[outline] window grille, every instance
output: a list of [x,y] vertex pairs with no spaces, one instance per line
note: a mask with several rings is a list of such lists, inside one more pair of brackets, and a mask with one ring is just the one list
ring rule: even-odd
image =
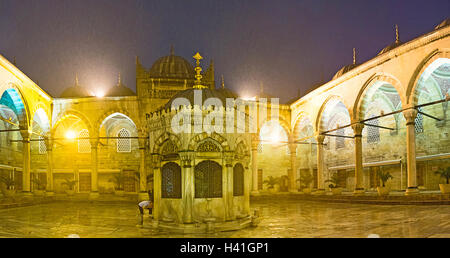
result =
[[244,194],[244,169],[242,165],[243,164],[237,163],[239,164],[236,164],[233,170],[233,195],[236,196],[243,196]]
[[[131,139],[128,137],[131,137],[131,135],[129,131],[127,129],[123,128],[118,132],[117,147],[117,152],[122,153],[132,152],[131,151]],[[120,139],[123,138],[125,139]]]
[[195,167],[195,198],[222,198],[222,167],[218,163],[211,161],[207,160],[200,163]]
[[81,130],[78,136],[81,139],[78,139],[78,152],[81,153],[90,153],[91,151],[91,146],[89,136],[89,131],[86,129],[82,129],[84,130]]
[[[380,135],[379,128],[377,127],[373,127],[379,125],[379,119],[377,118],[378,119],[374,119],[367,122],[367,124],[374,125],[375,126],[368,126],[367,127],[367,143],[376,143],[380,141]],[[370,117],[374,117],[373,115]]]
[[[424,132],[423,121],[423,115],[419,113],[418,113],[416,118],[415,121],[415,133],[418,134],[422,133]],[[418,108],[418,111],[423,111],[422,108]]]
[[[335,145],[336,143],[336,149],[340,149],[345,147],[345,138],[341,137],[336,137],[336,138],[335,141],[336,139]],[[345,129],[341,129],[337,130],[337,135],[342,136],[344,136],[345,131],[343,130]]]
[[39,136],[39,154],[46,154],[47,152],[47,147],[43,137],[41,136]]
[[181,191],[181,169],[180,167],[177,163],[171,162],[164,165],[161,170],[162,170],[161,174],[162,178],[161,183],[162,194],[162,198],[165,198],[178,199],[182,198]]

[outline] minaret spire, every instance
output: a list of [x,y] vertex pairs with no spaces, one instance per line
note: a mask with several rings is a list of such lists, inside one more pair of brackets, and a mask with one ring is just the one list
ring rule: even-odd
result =
[[116,86],[121,86],[122,85],[122,81],[121,74],[119,71],[118,78],[118,85]]
[[397,23],[395,26],[396,39],[395,43],[397,44],[400,43],[399,36],[399,29]]
[[357,49],[353,48],[353,65],[356,65],[356,50]]
[[79,86],[79,83],[78,74],[76,74],[75,79],[75,86]]
[[221,75],[221,83],[222,89],[225,89],[225,86],[224,77],[225,76]]
[[260,83],[260,93],[261,95],[264,91],[264,88],[262,80]]

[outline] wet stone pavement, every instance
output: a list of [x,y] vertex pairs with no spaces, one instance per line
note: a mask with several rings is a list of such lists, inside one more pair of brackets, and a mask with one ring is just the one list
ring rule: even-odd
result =
[[0,210],[0,237],[39,238],[43,237],[54,238],[63,238],[75,234],[82,238],[124,238],[159,237],[166,238],[170,237],[263,238],[291,238],[318,237],[322,238],[335,237],[353,237],[364,238],[373,233],[385,238],[398,237],[450,237],[450,206],[446,205],[437,206],[419,206],[347,204],[338,204],[318,202],[285,200],[281,200],[276,203],[270,203],[266,201],[254,201],[251,206],[252,210],[259,209],[262,216],[261,224],[257,227],[230,232],[223,232],[214,234],[182,235],[170,234],[149,228],[150,220],[145,214],[144,227],[138,227],[139,219],[138,211],[136,204],[130,203],[117,204],[68,202],[61,202],[18,208]]

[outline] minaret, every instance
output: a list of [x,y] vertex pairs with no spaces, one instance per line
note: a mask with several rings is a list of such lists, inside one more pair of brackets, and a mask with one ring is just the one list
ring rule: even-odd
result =
[[196,65],[195,69],[194,69],[196,73],[195,78],[197,80],[195,80],[193,88],[196,89],[203,89],[207,88],[206,86],[202,85],[201,81],[203,76],[201,75],[202,69],[200,66],[200,60],[204,59],[203,58],[200,54],[200,53],[197,52],[196,55],[195,54],[193,58],[196,59]]
[[353,65],[356,65],[356,50],[357,49],[353,48]]

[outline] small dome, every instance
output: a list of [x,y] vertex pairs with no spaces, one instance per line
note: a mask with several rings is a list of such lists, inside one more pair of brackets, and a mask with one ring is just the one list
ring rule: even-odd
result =
[[78,85],[75,85],[64,90],[62,94],[61,93],[60,98],[75,98],[92,97],[93,95],[93,94],[83,87]]
[[171,48],[171,55],[163,57],[157,60],[152,66],[150,70],[150,76],[158,78],[171,78],[190,79],[194,79],[195,72],[193,66],[185,59],[179,56],[175,56],[174,53],[173,48]]
[[450,18],[448,18],[446,19],[434,28],[436,29],[434,30],[437,30],[447,26],[450,25]]
[[203,103],[202,104],[203,106],[204,101],[209,98],[217,98],[221,100],[224,107],[225,107],[227,98],[237,98],[237,97],[232,91],[222,89],[220,90],[204,88],[206,89],[200,89],[191,88],[177,93],[169,102],[168,101],[164,107],[165,110],[170,110],[175,99],[179,98],[183,98],[187,99],[190,103],[190,105],[194,105],[194,93],[196,90],[200,90],[202,93],[202,99]]
[[119,84],[109,89],[107,93],[104,95],[107,97],[111,97],[128,96],[134,96],[136,95],[132,90],[121,83],[119,81]]
[[401,41],[397,41],[393,43],[382,49],[378,55],[381,55],[390,51],[394,49],[403,44]]
[[358,66],[357,64],[349,64],[351,65],[347,65],[342,68],[334,75],[333,80],[336,79],[340,77],[346,73],[350,71]]

